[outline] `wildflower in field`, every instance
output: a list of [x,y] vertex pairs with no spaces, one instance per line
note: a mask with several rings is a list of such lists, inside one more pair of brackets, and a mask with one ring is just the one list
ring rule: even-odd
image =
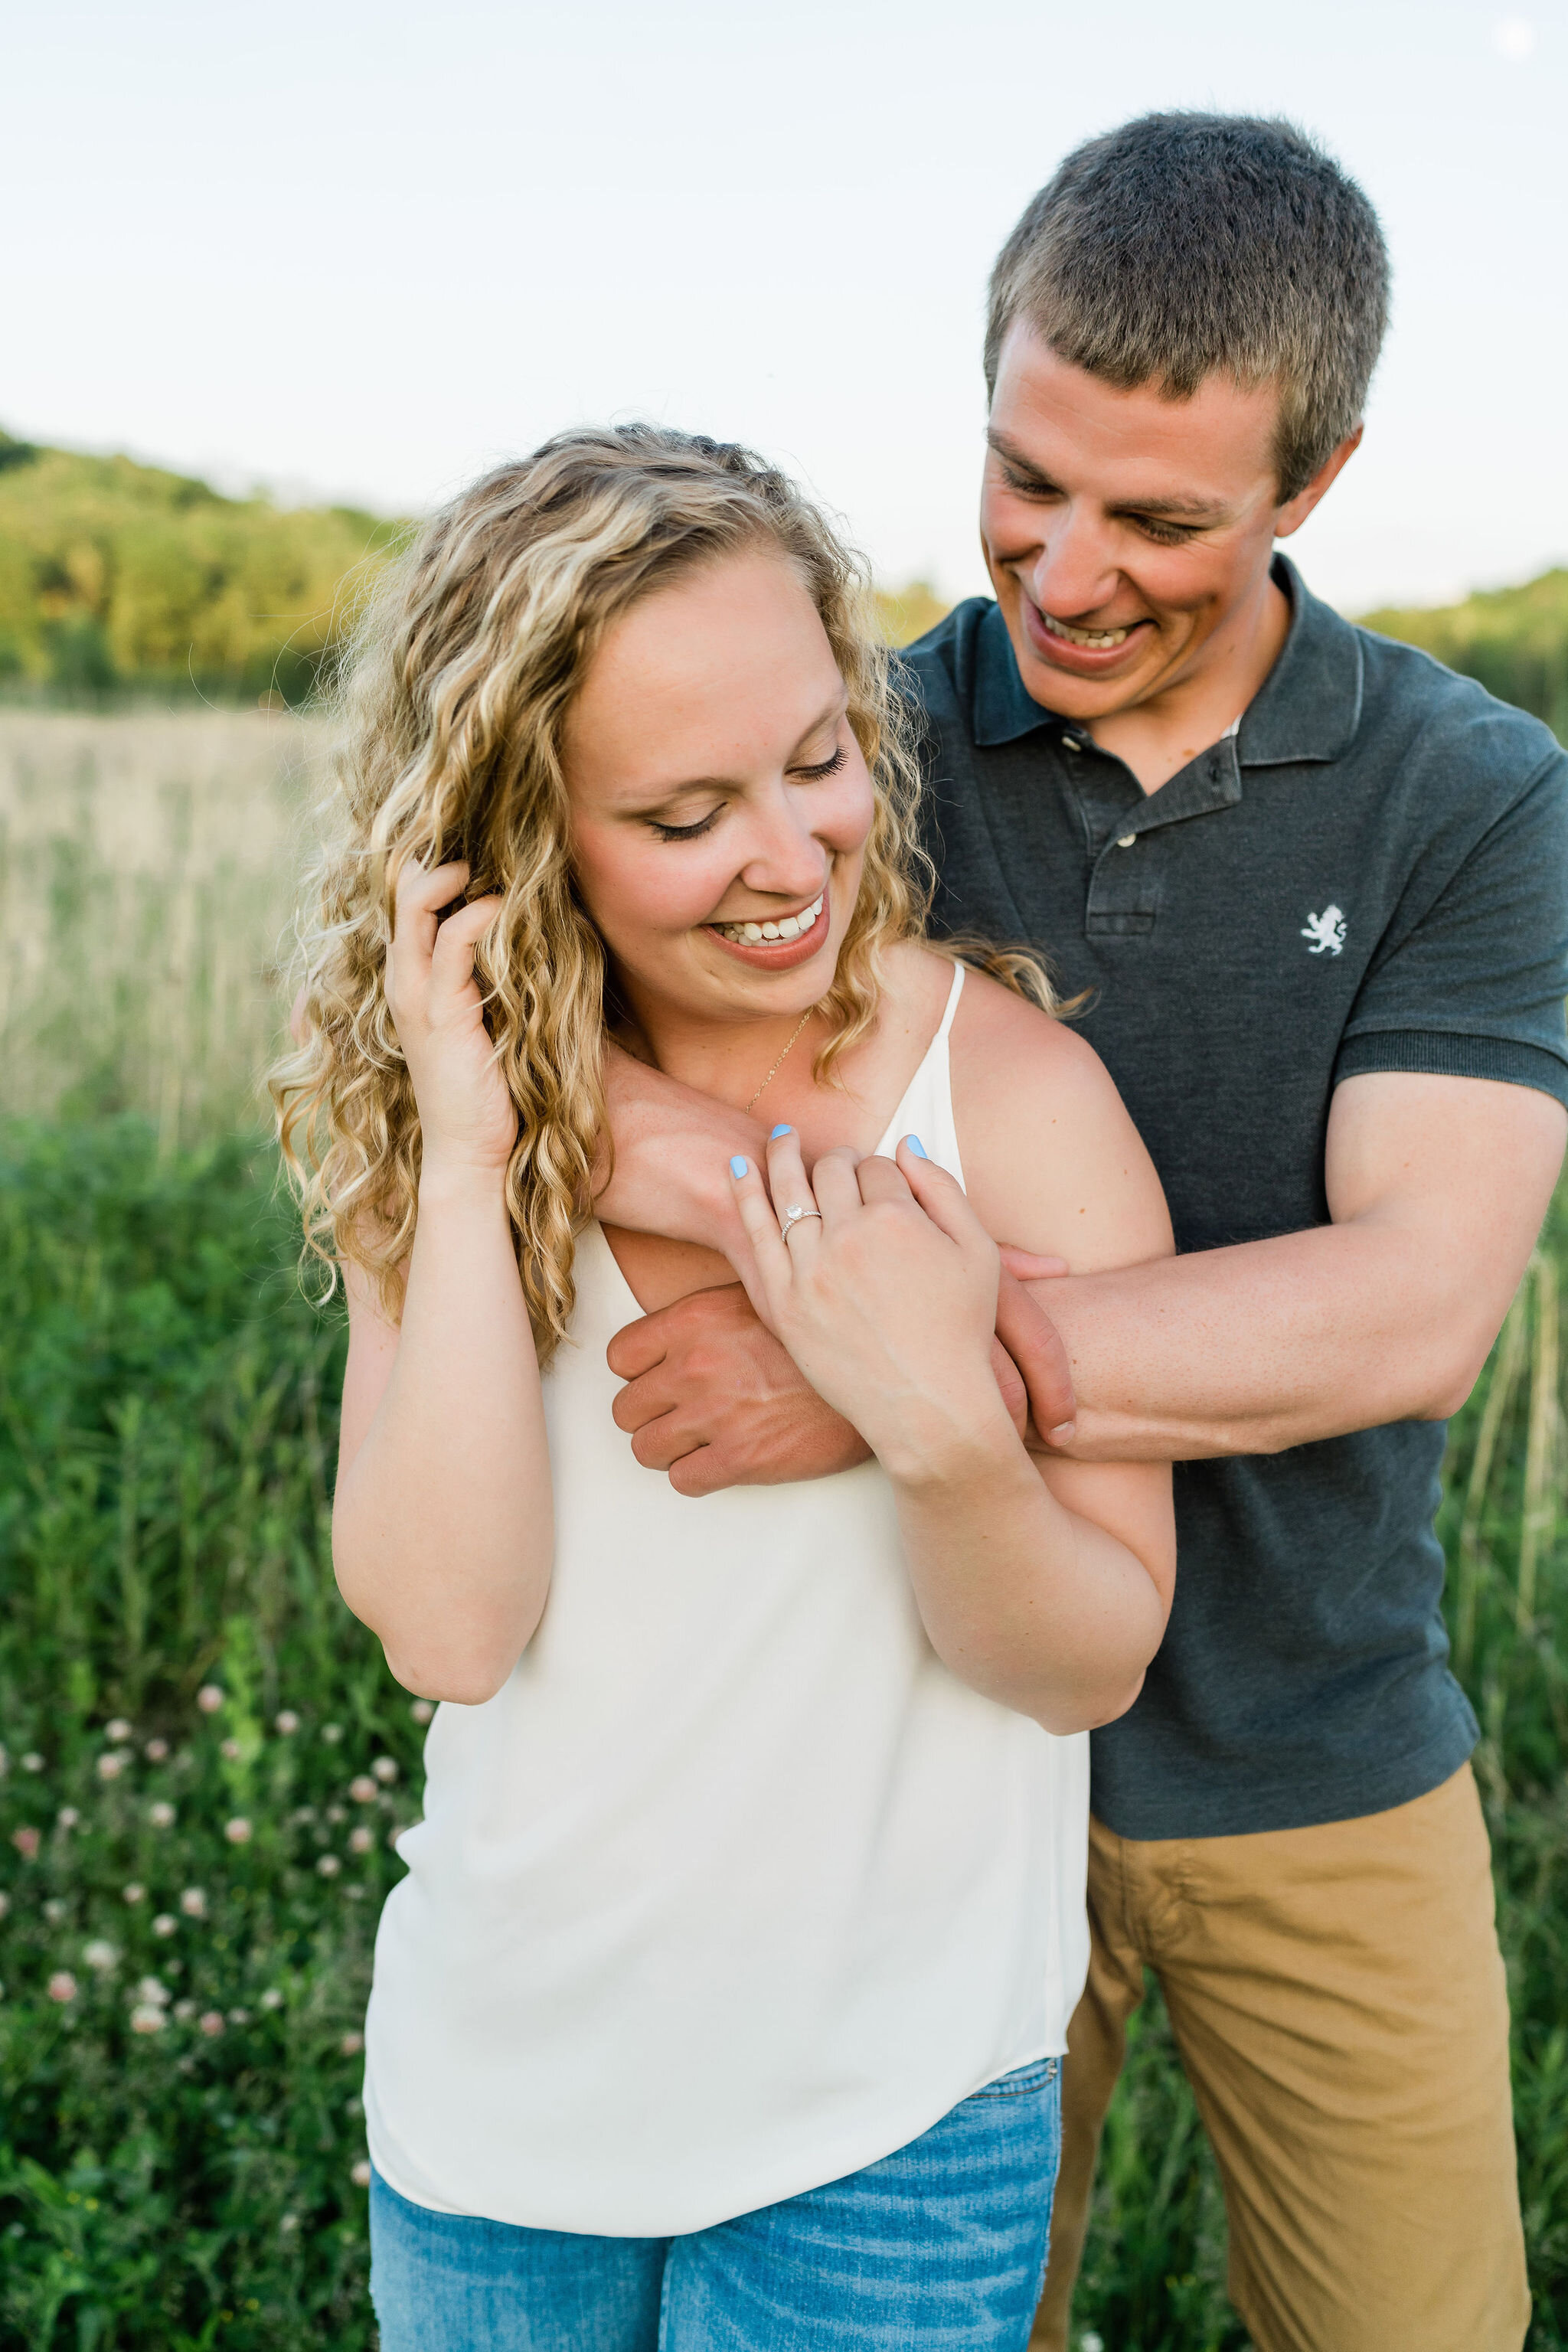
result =
[[84,1945],[82,1957],[87,1965],[96,1972],[106,1972],[113,1969],[118,1963],[119,1952],[113,1944],[104,1939],[94,1939]]
[[188,1999],[184,1999],[174,2003],[173,2013],[177,2021],[187,2022],[195,2013],[195,2002]]
[[109,1750],[100,1755],[97,1760],[96,1769],[100,1780],[109,1782],[118,1778],[124,1770],[127,1759],[123,1754],[115,1750]]
[[157,1801],[149,1807],[147,1819],[153,1827],[162,1830],[171,1827],[175,1821],[176,1811],[174,1806],[165,1801]]
[[260,2005],[264,2010],[274,2011],[282,2006],[284,1999],[283,1993],[277,1987],[268,1987],[259,1995]]
[[180,1898],[180,1909],[187,1916],[198,1919],[205,1918],[206,1915],[206,1898],[204,1891],[193,1887],[183,1892]]
[[0,1891],[0,1920],[4,1919],[10,1908],[10,1898],[4,1891]]
[[196,1696],[196,1706],[205,1714],[214,1714],[223,1706],[225,1696],[223,1690],[216,1685],[208,1684],[199,1687]]
[[355,2054],[363,2048],[363,2036],[362,2032],[352,2031],[342,2035],[340,2047],[342,2054],[348,2056]]
[[429,1724],[433,1717],[434,1708],[430,1702],[422,1698],[416,1698],[412,1703],[409,1711],[414,1720],[422,1725]]
[[145,1743],[143,1753],[147,1759],[155,1763],[165,1760],[169,1753],[168,1742],[161,1737],[155,1737]]
[[37,1858],[39,1843],[39,1832],[36,1827],[25,1825],[13,1832],[11,1843],[24,1859],[30,1862]]
[[164,2024],[164,2014],[162,2007],[150,2003],[139,2003],[132,2007],[130,2017],[131,2030],[135,2033],[146,2035],[161,2032]]
[[348,1819],[348,1814],[341,1805],[332,1804],[325,1809],[325,1818],[328,1822],[334,1824],[340,1824]]
[[351,1833],[348,1842],[351,1851],[356,1853],[363,1853],[372,1850],[374,1843],[374,1833],[369,1827],[363,1824],[354,1828]]
[[48,1997],[57,2003],[66,2004],[75,2000],[78,1990],[77,1979],[70,1971],[62,1969],[51,1973],[47,1988]]
[[9,1770],[9,1754],[4,1744],[0,1742],[0,1779],[5,1778]]
[[57,1897],[46,1901],[42,1906],[43,1916],[48,1923],[57,1925],[64,1920],[67,1915],[68,1906],[63,1899]]
[[22,1756],[21,1760],[23,1769],[31,1773],[37,1773],[44,1769],[44,1758],[36,1751],[28,1751]]
[[342,1727],[334,1723],[328,1723],[321,1727],[321,1738],[327,1745],[335,1745],[340,1743],[343,1736]]
[[280,1735],[290,1736],[299,1729],[300,1719],[297,1713],[288,1708],[279,1712],[275,1718],[275,1728]]
[[137,1988],[137,1999],[142,2002],[161,2006],[166,2005],[170,1999],[169,1991],[159,1979],[145,1975],[140,1981]]
[[145,1887],[139,1883],[132,1882],[126,1885],[121,1890],[123,1902],[131,1906],[139,1905],[145,1897]]
[[376,1780],[366,1774],[361,1774],[354,1777],[349,1785],[349,1795],[358,1803],[366,1803],[374,1801],[379,1792]]
[[372,2176],[372,2168],[367,2159],[360,2159],[352,2168],[352,2179],[355,2185],[362,2188],[369,2188]]
[[81,1818],[76,1807],[67,1806],[60,1809],[57,1816],[57,1825],[60,1830],[68,1832],[75,1828]]
[[299,2224],[299,2216],[291,2211],[286,2211],[280,2216],[279,2224],[280,2234],[288,2235],[298,2230]]
[[117,1717],[110,1721],[105,1729],[105,1736],[110,1742],[119,1743],[128,1742],[133,1738],[133,1727],[125,1719]]
[[234,1761],[238,1759],[242,1752],[239,1741],[230,1736],[220,1742],[220,1751],[226,1759]]
[[250,1821],[244,1817],[233,1817],[226,1823],[224,1834],[228,1842],[237,1845],[248,1843],[253,1836],[253,1829]]
[[315,1808],[307,1804],[296,1809],[290,1818],[295,1826],[305,1826],[314,1822],[317,1817]]
[[237,2026],[244,2026],[250,2022],[250,2012],[243,2007],[235,2007],[228,2013],[228,2022]]
[[329,1853],[321,1855],[318,1860],[316,1866],[318,1874],[324,1878],[333,1878],[340,1874],[342,1867],[341,1860],[335,1855]]
[[199,2031],[209,2038],[215,2038],[223,2032],[225,2021],[222,2013],[215,2010],[209,2010],[202,2014],[198,2021]]
[[164,1913],[155,1916],[152,1922],[152,1933],[161,1938],[164,1938],[175,1933],[178,1922],[173,1915]]

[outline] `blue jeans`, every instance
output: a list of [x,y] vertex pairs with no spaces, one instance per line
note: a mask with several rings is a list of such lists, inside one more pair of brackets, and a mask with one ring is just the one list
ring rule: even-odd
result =
[[374,2175],[371,2191],[372,2288],[383,2352],[1024,2352],[1041,2283],[1060,2143],[1058,2060],[1039,2061],[984,2087],[906,2147],[842,2179],[704,2230],[668,2238],[613,2238],[533,2229],[437,2212],[407,2202]]

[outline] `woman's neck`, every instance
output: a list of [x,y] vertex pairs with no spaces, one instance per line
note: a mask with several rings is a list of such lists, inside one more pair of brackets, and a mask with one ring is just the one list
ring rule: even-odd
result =
[[695,1019],[677,1008],[638,1003],[618,1037],[629,1051],[679,1083],[738,1108],[746,1108],[776,1075],[781,1063],[804,1049],[805,1065],[821,1042],[824,1021],[816,1010],[722,1021]]

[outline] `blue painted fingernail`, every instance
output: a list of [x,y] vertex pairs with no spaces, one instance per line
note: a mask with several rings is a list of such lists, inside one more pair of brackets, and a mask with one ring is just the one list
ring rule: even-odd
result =
[[793,1132],[792,1127],[787,1123],[777,1124],[770,1132],[770,1141]]
[[742,1179],[748,1172],[749,1165],[746,1158],[737,1155],[732,1157],[730,1161],[730,1171],[733,1178],[737,1180]]
[[910,1133],[904,1139],[907,1147],[913,1156],[925,1160],[929,1156],[919,1138]]

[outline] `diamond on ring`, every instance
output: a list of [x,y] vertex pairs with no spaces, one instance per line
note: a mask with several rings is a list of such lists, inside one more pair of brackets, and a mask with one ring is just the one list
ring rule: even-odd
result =
[[820,1220],[821,1213],[814,1207],[795,1204],[786,1208],[781,1222],[781,1230],[786,1236],[789,1230],[798,1223],[813,1217]]

